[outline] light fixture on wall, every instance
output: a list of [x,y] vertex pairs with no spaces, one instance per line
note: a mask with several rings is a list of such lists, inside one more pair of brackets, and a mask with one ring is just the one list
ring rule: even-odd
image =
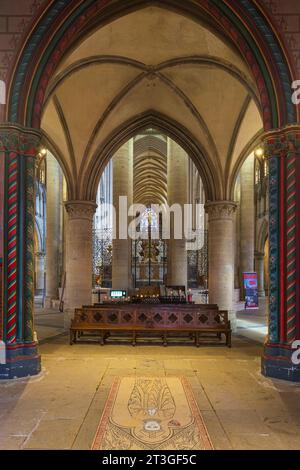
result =
[[41,148],[38,154],[38,158],[39,157],[41,158],[46,156],[47,154],[47,149],[45,148]]
[[264,151],[263,147],[259,146],[260,147],[256,148],[255,152],[254,152],[256,157],[260,158],[264,156]]
[[263,146],[258,146],[254,152],[255,155],[259,160],[261,164],[261,169],[263,177],[264,177],[268,176],[269,172],[268,165],[268,159],[265,153],[264,148]]

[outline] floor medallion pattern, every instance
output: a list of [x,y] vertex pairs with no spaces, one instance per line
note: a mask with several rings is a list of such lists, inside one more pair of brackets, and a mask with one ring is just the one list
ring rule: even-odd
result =
[[92,450],[212,450],[213,447],[190,385],[187,379],[182,377],[124,377],[115,379],[111,388],[92,446]]

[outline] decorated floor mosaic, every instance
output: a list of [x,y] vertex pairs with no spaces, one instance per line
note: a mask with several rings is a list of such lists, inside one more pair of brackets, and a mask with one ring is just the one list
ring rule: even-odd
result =
[[201,450],[213,450],[211,441],[194,397],[192,389],[187,379],[180,377],[124,377],[115,379],[111,388],[96,434],[92,447],[93,450]]

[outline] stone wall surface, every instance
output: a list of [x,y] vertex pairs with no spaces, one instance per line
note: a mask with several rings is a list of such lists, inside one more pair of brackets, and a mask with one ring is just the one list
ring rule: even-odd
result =
[[[22,47],[28,34],[35,22],[49,2],[49,0],[0,0],[0,80],[4,81],[7,87],[9,82],[11,73],[16,62],[18,53]],[[0,122],[4,120],[4,112],[5,106],[0,103]]]
[[299,0],[260,0],[261,5],[269,15],[271,20],[278,30],[292,57],[295,65],[296,72],[298,76],[297,78],[300,79],[300,4]]
[[14,63],[17,52],[25,39],[27,34],[35,20],[49,1],[45,0],[1,0],[0,5],[0,79],[6,80],[8,76],[8,72],[10,68]]

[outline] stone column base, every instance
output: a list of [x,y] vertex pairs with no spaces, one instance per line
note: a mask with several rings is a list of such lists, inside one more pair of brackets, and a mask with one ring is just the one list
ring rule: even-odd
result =
[[50,297],[45,297],[44,302],[44,308],[52,308],[52,298]]
[[233,301],[235,302],[239,302],[240,300],[240,290],[241,289],[237,288],[235,289],[234,290],[233,297]]
[[24,344],[6,345],[6,360],[5,364],[0,363],[0,380],[6,380],[31,376],[38,375],[41,371],[41,359],[38,353],[37,347],[36,343],[27,343],[29,344]]
[[64,314],[64,330],[68,333],[69,333],[70,325],[71,325],[71,321],[74,317],[75,310],[74,309],[66,308],[68,309],[64,309],[63,316]]
[[44,308],[57,309],[57,310],[59,309],[60,301],[59,299],[47,297],[44,300]]
[[258,297],[261,298],[265,298],[266,296],[265,291],[258,291]]
[[228,318],[231,324],[232,333],[236,333],[237,331],[237,322],[236,311],[228,311]]
[[300,365],[293,364],[292,359],[292,355],[295,350],[292,350],[289,346],[285,347],[282,345],[271,344],[273,345],[265,344],[264,354],[261,361],[261,371],[264,376],[279,379],[286,380],[294,382],[300,382]]

